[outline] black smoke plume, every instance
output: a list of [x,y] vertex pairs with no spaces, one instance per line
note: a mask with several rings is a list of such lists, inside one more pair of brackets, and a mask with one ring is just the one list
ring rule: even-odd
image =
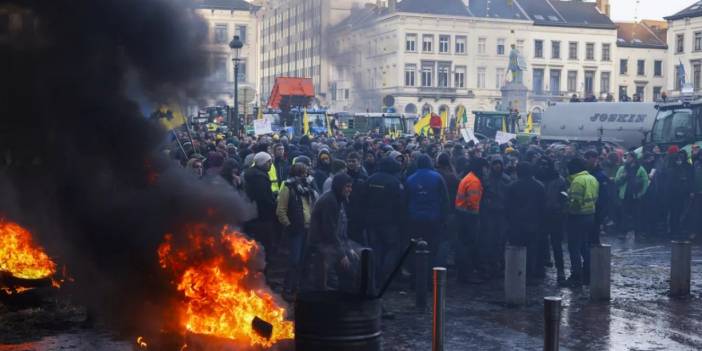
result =
[[136,103],[127,94],[127,76],[134,77],[148,99],[152,101],[171,101],[175,98],[196,98],[208,65],[202,48],[207,34],[206,23],[187,7],[189,2],[173,0],[101,0],[29,1],[16,0],[0,4],[12,14],[0,34],[0,215],[27,227],[60,265],[65,264],[75,279],[77,299],[97,312],[98,317],[121,326],[140,328],[139,323],[149,318],[142,305],[160,300],[167,284],[159,270],[156,250],[164,235],[189,222],[237,223],[246,211],[242,201],[231,191],[207,188],[193,179],[158,152],[168,134],[147,120]]

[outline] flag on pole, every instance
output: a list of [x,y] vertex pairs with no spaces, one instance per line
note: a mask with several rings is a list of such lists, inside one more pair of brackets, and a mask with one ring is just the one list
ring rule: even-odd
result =
[[506,133],[507,131],[507,127],[506,118],[508,117],[504,116],[503,115],[502,122],[502,131]]
[[446,109],[441,112],[442,127],[441,130],[441,137],[443,138],[446,130],[448,126],[448,110]]
[[414,126],[414,130],[415,134],[420,135],[426,135],[430,134],[428,133],[431,128],[430,127],[431,113],[427,113],[426,115],[419,119],[415,125]]
[[261,107],[259,107],[258,112],[257,119],[259,120],[263,119],[263,108]]
[[155,111],[151,114],[150,119],[157,121],[165,129],[170,131],[179,127],[186,123],[186,118],[178,104],[171,103],[162,105]]
[[530,133],[532,133],[533,129],[533,118],[532,113],[529,113],[527,116],[527,124],[525,130],[525,132]]
[[464,106],[460,105],[457,112],[456,117],[457,121],[456,125],[459,130],[463,128],[467,127],[467,122],[468,124],[466,110]]
[[325,114],[325,118],[327,126],[327,132],[329,137],[332,137],[334,134],[332,129],[331,120],[330,116],[326,113]]
[[310,135],[309,122],[309,117],[306,109],[304,109],[303,118],[303,134],[306,135]]

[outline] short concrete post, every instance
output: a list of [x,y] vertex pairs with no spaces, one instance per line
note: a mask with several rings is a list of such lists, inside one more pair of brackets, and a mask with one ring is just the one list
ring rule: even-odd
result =
[[559,346],[560,323],[561,317],[561,298],[557,297],[544,297],[544,351],[559,351]]
[[444,340],[445,336],[444,332],[445,318],[445,295],[447,279],[447,272],[445,267],[433,267],[433,291],[434,295],[433,314],[433,330],[432,351],[444,351]]
[[507,246],[505,250],[505,272],[504,277],[505,281],[504,285],[505,289],[505,301],[507,305],[514,306],[518,306],[526,304],[526,259],[527,252],[526,247],[520,246]]
[[594,301],[609,301],[611,298],[611,245],[601,245],[599,246],[590,247],[591,256],[590,263],[590,299]]
[[415,257],[416,262],[415,271],[415,287],[416,299],[415,303],[417,308],[427,308],[427,293],[429,280],[428,275],[430,266],[429,265],[429,258],[430,252],[428,249],[428,243],[424,241],[419,241],[416,246]]
[[376,292],[374,283],[375,279],[374,269],[373,254],[373,249],[365,248],[361,250],[361,278],[360,295],[368,297],[374,296]]
[[685,297],[690,294],[691,278],[691,242],[687,241],[673,241],[672,244],[671,267],[670,286],[670,296],[675,297]]

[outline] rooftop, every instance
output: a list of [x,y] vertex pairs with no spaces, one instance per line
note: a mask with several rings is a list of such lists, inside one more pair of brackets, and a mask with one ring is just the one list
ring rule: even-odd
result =
[[643,21],[639,22],[621,22],[617,23],[617,46],[622,47],[647,48],[652,48],[667,49],[666,36],[667,28],[657,26],[655,27],[651,25],[656,23],[655,22],[647,21]]
[[236,10],[247,11],[255,11],[258,7],[246,1],[242,0],[192,0],[195,8],[208,9]]
[[702,1],[696,1],[696,2],[684,9],[670,16],[664,17],[667,20],[674,20],[686,18],[698,17],[702,16]]

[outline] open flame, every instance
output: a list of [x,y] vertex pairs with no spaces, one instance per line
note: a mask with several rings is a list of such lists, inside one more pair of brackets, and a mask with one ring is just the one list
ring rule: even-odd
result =
[[24,279],[39,279],[48,277],[52,275],[56,272],[56,265],[43,250],[43,249],[34,243],[30,232],[16,223],[0,218],[0,271],[10,272],[14,277]]
[[[174,283],[183,296],[183,304],[178,307],[183,327],[193,333],[213,336],[248,343],[253,346],[269,347],[281,340],[293,338],[293,323],[285,320],[285,309],[278,305],[269,289],[265,286],[263,277],[256,267],[255,261],[262,254],[260,246],[254,241],[248,239],[242,234],[225,227],[216,235],[208,234],[208,226],[200,224],[186,227],[187,240],[179,245],[171,234],[166,235],[164,241],[158,249],[159,261],[162,268],[169,271],[175,279]],[[272,325],[272,332],[266,335],[255,328],[254,320],[262,320]]]

